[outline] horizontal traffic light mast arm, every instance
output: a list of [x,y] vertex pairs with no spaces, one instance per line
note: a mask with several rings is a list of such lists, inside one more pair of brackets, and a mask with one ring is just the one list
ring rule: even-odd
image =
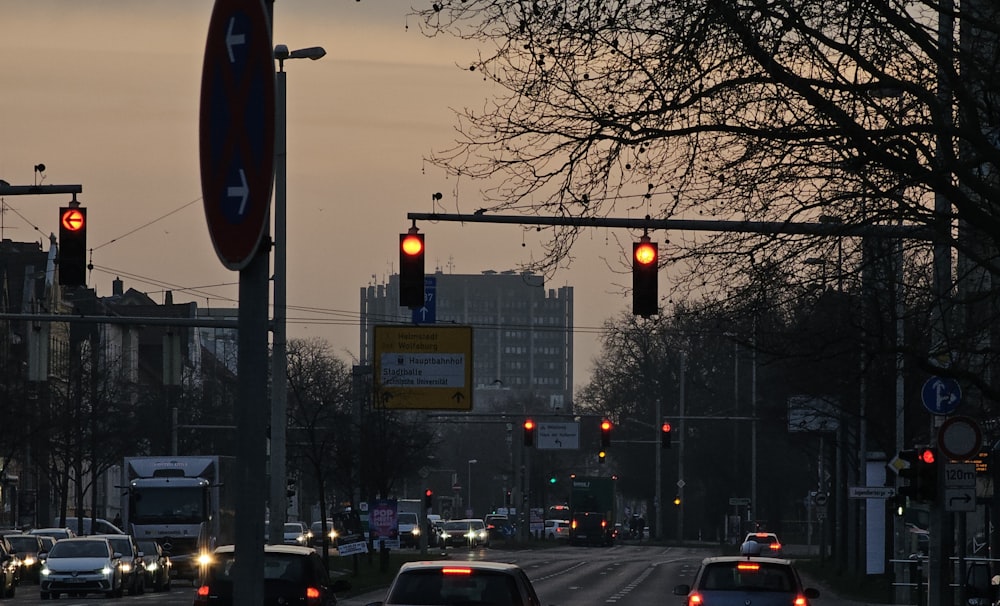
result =
[[441,222],[483,223],[530,225],[552,225],[578,227],[592,227],[752,233],[767,234],[791,234],[837,236],[868,236],[932,241],[936,239],[932,230],[924,225],[852,225],[828,222],[806,223],[706,220],[592,217],[543,217],[520,215],[457,214],[425,213],[407,213],[407,219]]
[[42,322],[60,322],[86,324],[109,324],[132,325],[169,326],[215,328],[238,328],[239,324],[236,319],[210,318],[154,317],[128,316],[89,315],[54,314],[0,313],[0,320]]
[[82,185],[77,184],[73,185],[11,185],[0,180],[0,196],[27,195],[64,194],[77,194],[82,193]]

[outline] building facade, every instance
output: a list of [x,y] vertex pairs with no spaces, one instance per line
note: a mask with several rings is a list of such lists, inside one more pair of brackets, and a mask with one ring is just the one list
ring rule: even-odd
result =
[[399,275],[391,275],[387,284],[371,285],[360,290],[360,357],[364,364],[371,366],[374,354],[374,326],[382,324],[421,324],[431,317],[436,324],[466,325],[473,327],[473,374],[474,410],[483,412],[498,409],[512,396],[530,396],[554,412],[571,413],[573,377],[573,287],[565,286],[555,289],[546,289],[543,277],[529,272],[485,271],[480,274],[446,274],[439,270],[425,278],[425,290],[434,295],[425,309],[415,310],[399,307]]

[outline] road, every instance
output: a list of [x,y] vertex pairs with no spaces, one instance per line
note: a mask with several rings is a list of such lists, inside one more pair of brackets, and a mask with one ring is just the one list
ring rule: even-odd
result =
[[[469,551],[456,549],[450,551],[450,557],[458,561],[470,559],[514,562],[526,570],[544,606],[645,606],[652,603],[667,606],[684,606],[683,598],[672,594],[674,585],[690,582],[701,559],[718,553],[710,548],[685,548],[644,545],[617,545],[610,548],[593,548],[565,546],[534,550],[481,549]],[[192,606],[195,590],[186,583],[177,583],[170,592],[126,596],[113,602],[122,605]],[[0,604],[52,604],[51,600],[41,602],[36,585],[22,585],[14,599],[0,601]],[[384,590],[343,598],[339,601],[338,606],[363,606],[383,598]],[[95,595],[84,598],[61,598],[57,603],[64,606],[103,604],[107,602],[103,597]],[[822,595],[817,606],[861,606],[830,595]]]

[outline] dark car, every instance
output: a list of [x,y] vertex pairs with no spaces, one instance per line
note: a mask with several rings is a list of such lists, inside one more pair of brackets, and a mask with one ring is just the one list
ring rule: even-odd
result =
[[171,587],[171,572],[172,564],[168,556],[157,541],[149,539],[143,539],[136,542],[141,553],[146,577],[145,583],[155,591],[169,591]]
[[466,606],[539,606],[540,602],[525,572],[517,564],[481,561],[454,562],[443,561],[404,562],[388,589],[384,602],[374,603],[379,606],[404,605],[441,606],[455,604]]
[[569,543],[575,545],[610,546],[613,542],[613,535],[607,519],[601,512],[582,512],[573,514],[570,520]]
[[103,535],[91,535],[97,538],[104,538],[108,540],[114,551],[120,555],[123,578],[123,585],[130,595],[144,594],[146,578],[142,554],[135,540],[131,535],[120,534],[105,534]]
[[23,534],[12,534],[5,537],[10,546],[20,561],[20,580],[37,584],[39,580],[39,574],[41,567],[39,554],[47,551],[40,536]]
[[[321,557],[310,547],[283,545],[266,545],[264,549],[264,606],[294,605],[311,606],[332,606],[337,603],[335,593],[350,590],[350,583],[342,579],[332,581]],[[207,569],[204,583],[197,591],[194,606],[232,606],[234,597],[234,546],[228,545],[215,549],[213,561]]]
[[505,540],[514,537],[514,527],[512,522],[507,515],[499,514],[491,514],[486,516],[485,522],[490,539],[494,539]]
[[15,555],[9,552],[2,546],[0,546],[0,597],[7,598],[14,598],[18,581],[18,573],[19,563]]
[[790,560],[766,557],[740,556],[709,557],[703,560],[691,585],[679,585],[674,588],[674,595],[687,595],[687,606],[699,606],[703,604],[718,606],[743,606],[751,603],[755,606],[809,606],[809,600],[819,597],[818,590],[804,587],[797,571]]
[[0,535],[0,550],[10,558],[6,565],[13,569],[14,573],[14,581],[15,585],[19,584],[23,575],[22,566],[22,561],[18,556],[16,550],[8,540],[10,535]]

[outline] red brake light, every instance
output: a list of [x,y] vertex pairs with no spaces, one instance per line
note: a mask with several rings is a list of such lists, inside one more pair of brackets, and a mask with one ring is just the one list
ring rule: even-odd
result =
[[737,565],[737,569],[743,571],[755,571],[759,570],[759,564],[751,562],[741,562]]
[[320,597],[320,592],[318,588],[312,587],[308,587],[306,590],[306,595],[307,599],[314,600],[318,600]]
[[800,595],[799,595],[795,597],[794,606],[807,606],[808,602],[804,596]]
[[700,606],[703,602],[702,597],[699,593],[694,593],[689,596],[688,602],[688,606]]
[[754,535],[757,537],[765,537],[768,535],[765,533],[759,532]]
[[470,575],[472,572],[470,568],[446,567],[442,569],[442,573],[447,575],[450,574],[457,574]]
[[773,543],[769,545],[769,546],[772,551],[776,551],[781,549],[781,545],[778,543]]
[[198,588],[197,592],[197,596],[202,597],[207,597],[210,593],[210,589],[208,585],[203,585]]

